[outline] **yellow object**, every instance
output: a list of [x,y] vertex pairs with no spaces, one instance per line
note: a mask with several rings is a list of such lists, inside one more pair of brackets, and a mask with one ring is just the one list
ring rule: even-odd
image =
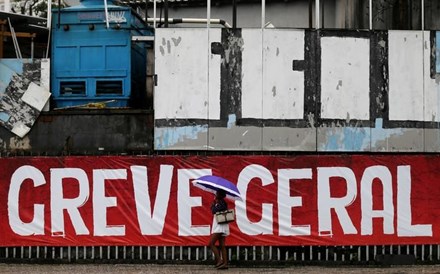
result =
[[88,104],[84,107],[91,108],[97,108],[101,109],[106,107],[106,104],[104,103],[90,103]]

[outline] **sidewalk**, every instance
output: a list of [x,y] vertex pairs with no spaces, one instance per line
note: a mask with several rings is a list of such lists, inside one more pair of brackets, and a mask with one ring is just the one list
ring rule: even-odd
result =
[[397,273],[401,274],[406,273],[415,273],[419,274],[426,273],[440,273],[440,265],[418,266],[380,267],[354,267],[348,266],[328,267],[312,266],[270,267],[248,267],[244,268],[231,266],[228,270],[215,270],[212,266],[204,265],[178,265],[128,264],[56,264],[0,264],[0,273],[29,274],[27,273],[48,274],[55,273],[60,274],[71,273],[92,274],[99,273],[122,274],[146,274],[155,273],[166,274],[177,273],[181,274],[198,273],[225,273],[232,274],[239,273],[243,274],[248,273],[300,273],[309,274],[313,273],[326,274],[335,274],[348,273],[352,274],[371,273]]

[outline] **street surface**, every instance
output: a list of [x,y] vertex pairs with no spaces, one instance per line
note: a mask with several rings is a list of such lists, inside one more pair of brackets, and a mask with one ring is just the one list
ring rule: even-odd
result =
[[440,265],[418,266],[375,267],[368,266],[362,267],[358,266],[354,267],[350,266],[331,266],[327,267],[315,266],[306,266],[272,267],[231,267],[226,270],[217,270],[208,265],[180,265],[134,264],[0,264],[0,273],[28,274],[33,273],[44,274],[55,273],[59,274],[70,273],[93,274],[97,273],[120,274],[141,274],[159,273],[164,274],[177,273],[181,274],[200,273],[226,273],[230,274],[243,273],[302,273],[309,274],[313,273],[324,274],[341,274],[348,273],[352,274],[371,273],[395,274],[414,273],[420,274],[425,273],[440,273]]

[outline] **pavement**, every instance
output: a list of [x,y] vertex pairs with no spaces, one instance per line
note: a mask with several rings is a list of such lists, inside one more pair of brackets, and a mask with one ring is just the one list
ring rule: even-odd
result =
[[309,274],[313,273],[324,274],[339,274],[348,273],[352,274],[371,273],[396,274],[415,273],[420,274],[427,273],[431,274],[436,273],[440,273],[440,265],[407,266],[389,267],[382,267],[358,266],[354,267],[350,266],[331,266],[327,267],[315,266],[290,266],[286,267],[274,265],[271,267],[237,267],[231,266],[226,270],[217,270],[211,265],[173,265],[169,264],[165,265],[149,264],[0,264],[0,273],[29,274],[29,273],[46,274],[56,273],[59,274],[70,273],[93,274],[99,273],[122,274],[144,274],[157,273],[164,274],[177,273],[181,274],[200,273],[226,273],[230,274],[243,273],[259,273],[263,274],[268,273],[300,273]]

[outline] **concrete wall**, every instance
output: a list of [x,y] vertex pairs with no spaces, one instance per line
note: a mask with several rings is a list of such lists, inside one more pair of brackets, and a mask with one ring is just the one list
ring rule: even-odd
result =
[[439,85],[436,72],[436,33],[425,31],[352,31],[273,29],[209,29],[171,29],[156,29],[156,72],[158,79],[154,97],[155,119],[154,145],[157,150],[183,149],[208,150],[245,150],[389,152],[401,151],[424,152],[440,152],[439,112],[440,108]]
[[152,111],[130,110],[108,110],[76,110],[43,112],[29,133],[23,138],[16,136],[4,128],[0,126],[0,155],[97,155],[120,154],[142,154],[151,153],[152,149],[153,123],[153,115]]

